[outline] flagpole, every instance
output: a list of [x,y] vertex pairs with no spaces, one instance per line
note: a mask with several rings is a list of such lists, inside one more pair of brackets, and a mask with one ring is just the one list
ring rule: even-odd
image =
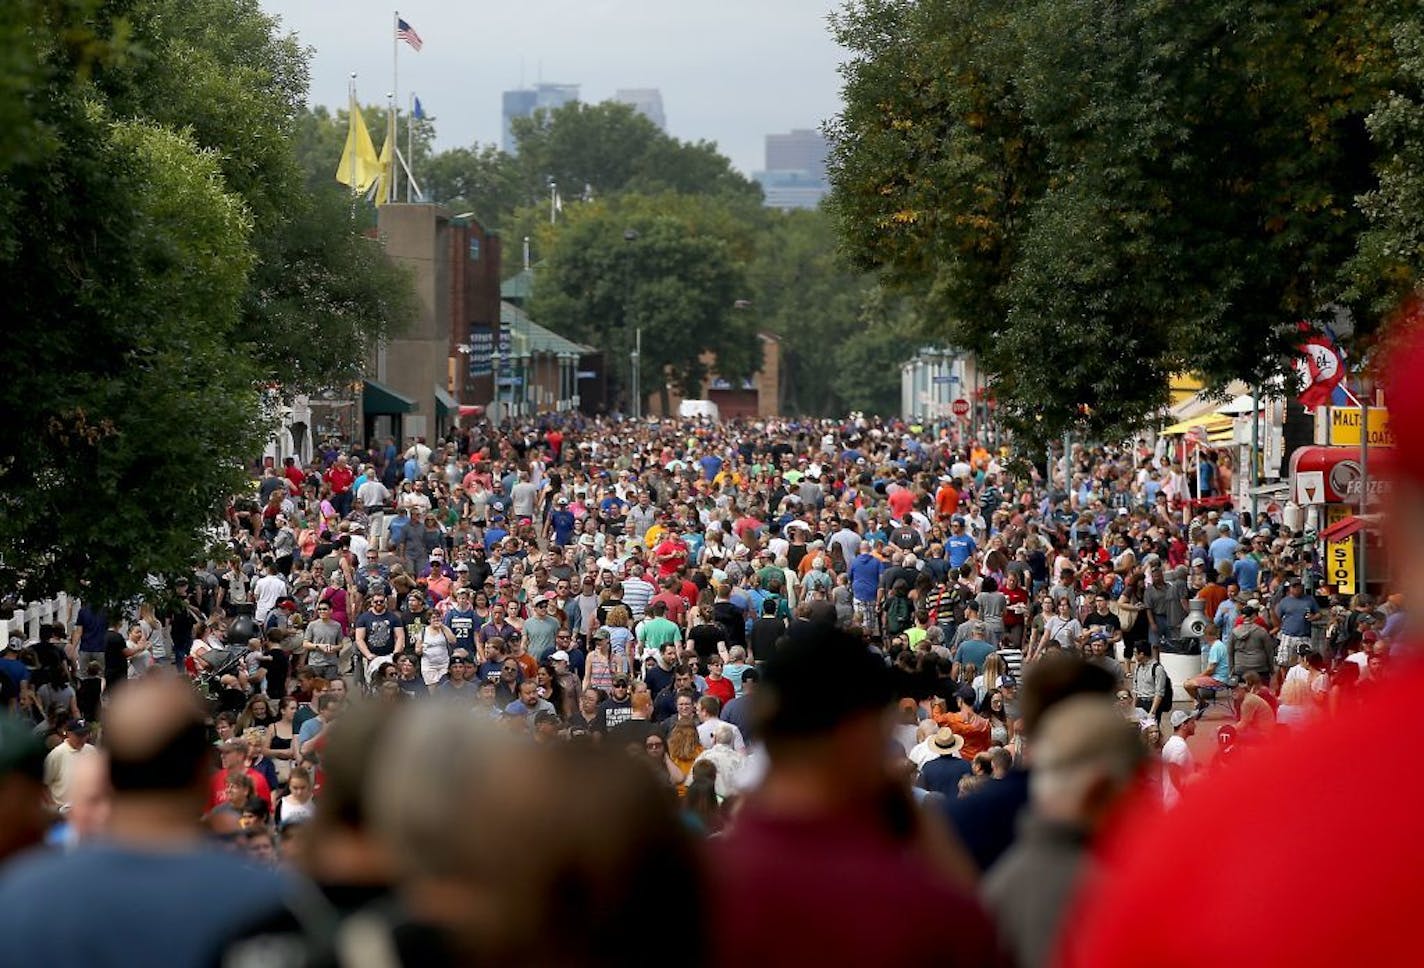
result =
[[[409,93],[409,107],[407,115],[407,156],[406,163],[407,167],[413,165],[413,133],[414,111],[414,92]],[[412,196],[413,172],[407,177],[406,194],[406,202],[411,204]]]
[[[348,189],[351,195],[351,208],[350,217],[354,223],[356,207],[356,150],[351,150],[350,155],[349,169],[350,168]],[[348,146],[353,138],[349,132],[356,103],[355,81],[357,76],[356,72],[351,72],[348,87]]]
[[550,225],[556,224],[557,184],[551,181],[550,186]]
[[[393,74],[392,94],[389,113],[389,123],[392,127],[392,136],[393,154],[399,141],[398,134],[396,107],[398,96],[399,12],[394,10],[392,24]],[[397,166],[392,158],[390,180],[388,188],[388,201],[396,201],[398,197],[396,184]]]

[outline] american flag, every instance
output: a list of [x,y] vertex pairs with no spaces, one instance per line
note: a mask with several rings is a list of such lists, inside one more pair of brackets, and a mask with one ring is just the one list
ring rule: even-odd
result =
[[415,51],[420,51],[423,45],[423,41],[415,30],[404,20],[398,18],[396,35],[397,39],[406,41]]

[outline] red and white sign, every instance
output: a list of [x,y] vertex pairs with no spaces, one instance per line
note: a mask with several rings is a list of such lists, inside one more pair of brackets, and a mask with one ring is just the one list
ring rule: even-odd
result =
[[970,410],[970,403],[967,399],[961,398],[954,400],[951,406],[952,413],[957,417],[963,418],[969,414]]
[[[1309,446],[1297,449],[1291,456],[1290,473],[1293,494],[1297,504],[1340,504],[1359,505],[1363,486],[1363,472],[1360,449],[1352,447]],[[1375,505],[1390,488],[1390,451],[1370,451],[1370,503]]]

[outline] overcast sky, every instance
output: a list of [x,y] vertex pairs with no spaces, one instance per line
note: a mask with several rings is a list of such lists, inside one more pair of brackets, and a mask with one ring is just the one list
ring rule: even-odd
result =
[[[539,80],[580,84],[583,101],[605,101],[619,88],[659,87],[670,134],[685,140],[711,139],[745,173],[764,167],[764,135],[818,125],[838,110],[840,49],[828,33],[827,14],[838,6],[835,0],[551,0],[500,0],[480,2],[409,0],[400,15],[418,31],[425,45],[419,53],[401,45],[399,83],[403,105],[412,89],[436,120],[439,148],[500,140],[501,91]],[[315,104],[344,105],[348,74],[358,72],[358,93],[364,103],[381,102],[392,86],[392,4],[375,0],[260,0],[312,49],[311,101]]]

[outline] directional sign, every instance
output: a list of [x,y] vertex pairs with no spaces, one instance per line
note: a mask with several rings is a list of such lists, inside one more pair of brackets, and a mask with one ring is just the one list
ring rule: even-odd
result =
[[960,398],[953,401],[952,406],[952,413],[956,416],[961,418],[967,416],[970,411],[970,404],[968,399]]
[[1298,471],[1295,475],[1295,487],[1296,503],[1302,505],[1309,505],[1325,503],[1326,497],[1324,475],[1323,471]]

